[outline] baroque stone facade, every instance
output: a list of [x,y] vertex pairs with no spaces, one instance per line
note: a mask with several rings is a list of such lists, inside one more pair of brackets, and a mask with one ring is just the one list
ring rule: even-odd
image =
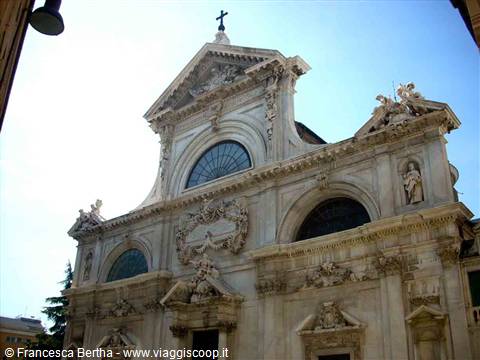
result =
[[[161,349],[191,348],[198,331],[218,330],[217,347],[228,347],[231,359],[308,359],[341,354],[352,359],[472,359],[480,357],[478,309],[472,304],[466,278],[469,270],[480,270],[478,255],[479,226],[470,220],[473,214],[457,200],[454,184],[459,172],[448,162],[444,134],[457,129],[461,124],[447,104],[428,100],[410,82],[397,88],[398,102],[380,94],[372,116],[352,137],[336,143],[326,143],[310,131],[308,143],[298,134],[309,130],[295,121],[293,106],[295,82],[311,68],[299,56],[285,57],[279,51],[233,46],[222,32],[215,43],[206,43],[147,112],[144,117],[160,141],[160,163],[153,189],[138,208],[117,218],[107,220],[100,215],[101,201],[96,202],[88,213],[83,210],[68,233],[79,242],[72,289],[65,291],[70,301],[65,347]],[[312,236],[297,242],[298,234],[307,225]],[[241,155],[250,161],[237,167]],[[197,180],[192,187],[186,184],[193,175]],[[470,257],[462,250],[468,242]],[[312,220],[312,210],[321,217]]]

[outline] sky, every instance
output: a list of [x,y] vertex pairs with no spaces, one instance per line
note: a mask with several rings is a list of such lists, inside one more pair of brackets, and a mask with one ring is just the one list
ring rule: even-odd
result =
[[218,25],[215,20],[221,9],[228,11],[225,21],[226,31],[233,45],[277,49],[286,56],[300,55],[313,69],[296,82],[295,117],[329,142],[335,142],[352,136],[370,118],[377,94],[394,95],[393,87],[412,80],[427,99],[448,103],[462,123],[461,128],[447,135],[449,161],[459,169],[460,177],[456,185],[461,200],[476,216],[480,216],[479,111],[479,53],[458,12],[449,1],[205,1],[63,1],[61,11],[65,24],[65,32],[57,37],[44,36],[30,27],[27,32],[0,138],[0,315],[12,317],[23,315],[45,318],[41,313],[46,297],[58,295],[66,263],[75,261],[76,241],[68,237],[67,232],[77,217],[79,208],[87,209],[98,198],[103,200],[102,214],[107,218],[119,216],[137,207],[147,195],[154,181],[159,161],[159,138],[148,127],[142,115],[203,45],[213,40]]

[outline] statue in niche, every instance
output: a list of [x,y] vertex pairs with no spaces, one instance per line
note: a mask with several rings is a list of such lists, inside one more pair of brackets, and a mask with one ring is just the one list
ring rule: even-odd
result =
[[90,271],[91,273],[93,255],[92,251],[89,251],[85,259],[83,275],[83,280],[85,281],[89,280],[90,276]]
[[417,170],[414,162],[409,162],[408,165],[407,172],[403,176],[403,182],[405,191],[407,196],[407,200],[408,204],[414,204],[423,201],[423,191],[422,178],[419,170]]

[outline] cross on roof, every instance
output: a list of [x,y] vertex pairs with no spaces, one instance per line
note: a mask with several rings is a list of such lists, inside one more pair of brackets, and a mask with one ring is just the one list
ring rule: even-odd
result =
[[222,9],[221,12],[220,16],[216,18],[217,21],[220,20],[220,24],[218,28],[219,31],[223,31],[225,30],[225,26],[223,24],[223,19],[227,14],[228,16],[228,12],[223,13],[225,12]]

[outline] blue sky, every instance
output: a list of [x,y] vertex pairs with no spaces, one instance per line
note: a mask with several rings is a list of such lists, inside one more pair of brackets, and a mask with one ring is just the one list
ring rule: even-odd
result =
[[136,207],[147,195],[154,180],[159,159],[158,141],[141,116],[205,42],[212,41],[218,25],[214,20],[222,8],[230,13],[225,19],[226,32],[234,45],[277,49],[287,56],[300,55],[313,69],[298,81],[295,102],[296,119],[304,123],[328,142],[335,142],[352,136],[369,118],[378,94],[393,95],[392,85],[412,81],[427,99],[448,103],[462,122],[462,127],[447,136],[449,160],[460,170],[460,178],[456,186],[462,200],[478,217],[480,213],[479,176],[479,53],[458,13],[448,1],[303,1],[170,2],[132,1],[64,1],[61,10],[66,26],[65,32],[57,37],[45,37],[29,27],[0,137],[0,314],[7,317],[22,314],[39,316],[46,297],[57,295],[67,260],[74,262],[76,242],[66,234],[82,207],[86,209],[99,197],[104,201],[103,214],[108,218],[123,214]]

